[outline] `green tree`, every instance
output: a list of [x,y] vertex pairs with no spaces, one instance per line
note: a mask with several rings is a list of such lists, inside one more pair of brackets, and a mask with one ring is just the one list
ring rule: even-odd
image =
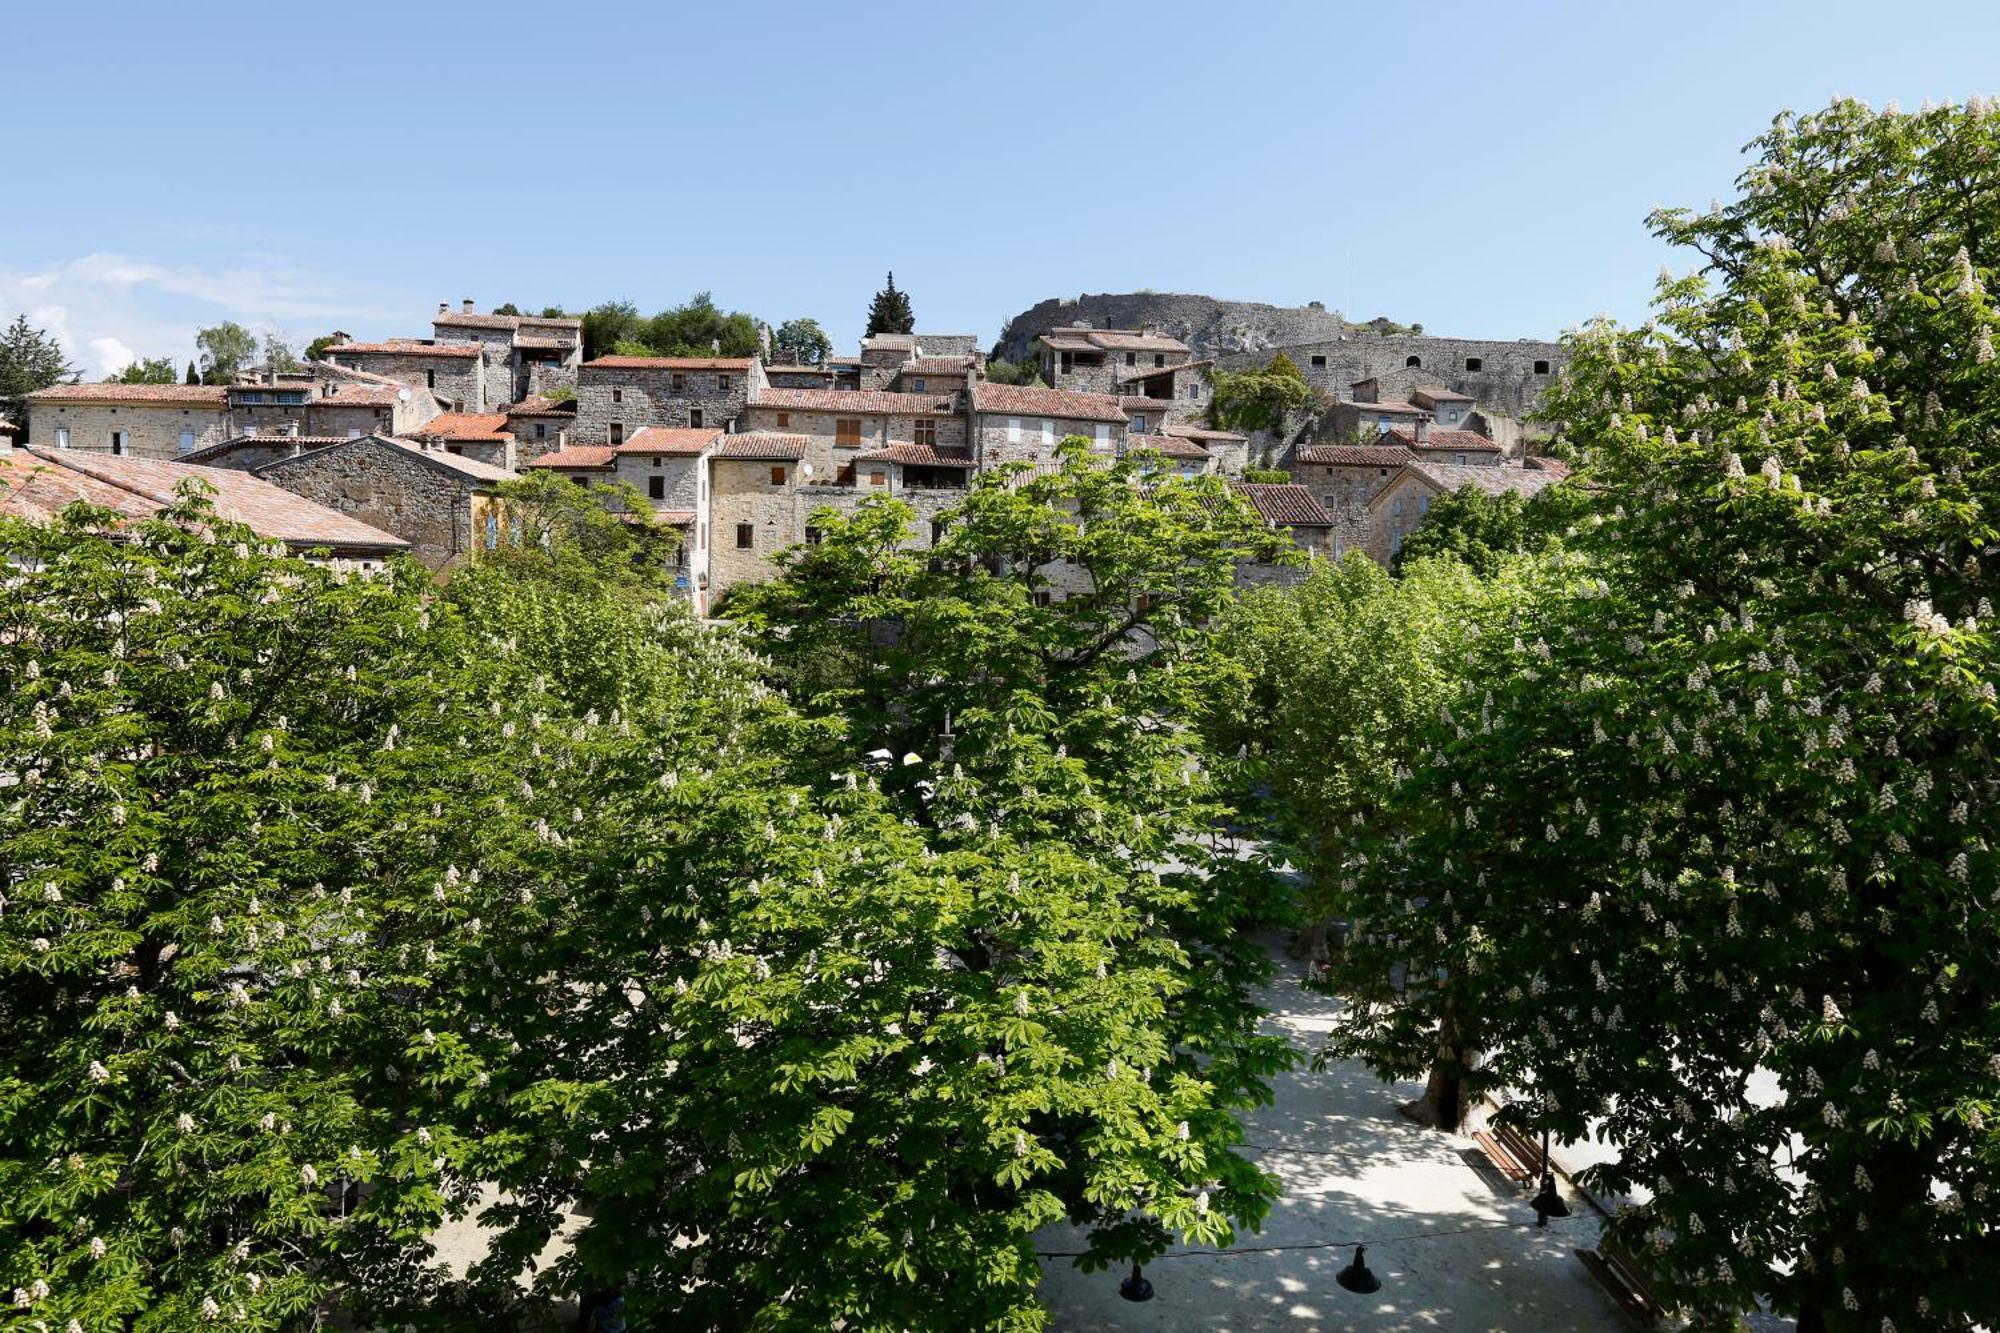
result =
[[[427,621],[428,582],[412,567],[367,580],[272,552],[189,490],[159,518],[124,528],[121,516],[76,505],[48,526],[0,519],[0,541],[15,567],[35,571],[0,588],[0,666],[12,686],[0,699],[0,758],[14,791],[0,811],[0,1042],[0,1279],[20,1326],[183,1328],[221,1321],[263,1330],[296,1325],[336,1282],[346,1248],[367,1233],[388,1252],[435,1222],[438,1175],[385,1075],[408,1030],[387,964],[413,941],[384,906],[399,894],[420,897],[451,855],[435,801],[471,773],[452,741],[453,696],[441,687],[442,628]],[[409,1184],[329,1218],[330,1189],[394,1173]]]
[[1248,431],[1280,429],[1287,417],[1311,409],[1319,397],[1287,355],[1280,351],[1263,370],[1232,372],[1217,368],[1210,371],[1213,387],[1210,410],[1211,420],[1222,428]]
[[520,477],[499,484],[493,491],[507,539],[481,554],[479,563],[504,569],[513,579],[551,582],[574,594],[600,589],[647,599],[665,595],[668,561],[678,540],[673,530],[651,524],[652,504],[629,483],[613,481],[585,487],[544,469],[532,469]]
[[232,321],[226,321],[222,324],[198,330],[195,341],[201,358],[203,382],[213,385],[227,384],[233,381],[239,371],[257,355],[258,341],[248,329]]
[[294,371],[300,368],[301,363],[292,348],[290,336],[278,330],[266,330],[262,343],[262,359],[268,368],[281,371]]
[[773,342],[774,348],[782,359],[787,356],[798,364],[821,365],[832,352],[832,341],[815,320],[808,318],[799,318],[787,321],[777,329]]
[[108,377],[106,382],[133,384],[172,384],[177,382],[178,374],[173,358],[168,357],[136,359],[116,374]]
[[870,304],[864,337],[872,337],[881,333],[910,334],[914,329],[914,314],[908,294],[895,288],[893,272],[889,272],[884,289],[876,293]]
[[513,303],[509,302],[495,308],[492,313],[499,316],[520,316],[523,312]]
[[325,334],[314,338],[307,346],[304,356],[305,362],[318,362],[323,360],[326,350],[334,344],[334,336],[330,334]]
[[550,319],[561,319],[570,318],[560,306],[545,306],[539,313],[539,318]]
[[585,358],[593,358],[610,354],[618,343],[635,340],[642,320],[636,305],[628,301],[602,302],[582,315],[582,325]]
[[1582,501],[1576,489],[1565,484],[1552,485],[1527,498],[1511,490],[1492,495],[1471,484],[1435,497],[1421,524],[1405,537],[1391,567],[1398,572],[1411,563],[1437,556],[1447,556],[1465,563],[1481,576],[1492,576],[1508,555],[1538,551],[1559,538],[1582,514]]
[[197,385],[201,382],[196,363],[192,360],[188,363],[188,367],[185,377],[185,384],[190,385]]
[[750,357],[761,351],[757,319],[746,313],[721,311],[708,292],[699,292],[684,304],[660,313],[643,322],[634,332],[633,339],[653,349],[654,354],[666,356],[701,356]]
[[25,315],[18,316],[0,337],[0,415],[24,425],[26,421],[25,400],[28,394],[77,377],[77,370],[69,364],[59,343],[44,330],[31,328]]
[[985,376],[992,383],[1041,387],[1047,387],[1040,378],[1038,364],[1030,358],[1017,362],[1011,362],[1000,359],[988,359]]
[[1552,403],[1595,503],[1560,577],[1506,635],[1489,636],[1481,682],[1440,714],[1436,752],[1408,783],[1413,838],[1384,844],[1357,892],[1356,1004],[1338,1046],[1394,1072],[1420,1065],[1443,1032],[1484,1053],[1475,1086],[1525,1088],[1510,1114],[1568,1137],[1591,1126],[1617,1157],[1591,1174],[1602,1188],[1651,1192],[1613,1224],[1701,1328],[1724,1328],[1759,1299],[1814,1329],[1960,1328],[2000,1318],[1989,1262],[2000,1173],[2000,994],[1995,988],[1994,732],[2000,668],[1990,624],[1996,485],[1989,410],[2000,389],[1990,288],[2000,261],[2000,114],[1983,101],[1902,115],[1841,101],[1761,135],[1739,199],[1704,215],[1669,209],[1653,216],[1657,234],[1704,257],[1702,274],[1662,280],[1655,319],[1642,329],[1586,328]]

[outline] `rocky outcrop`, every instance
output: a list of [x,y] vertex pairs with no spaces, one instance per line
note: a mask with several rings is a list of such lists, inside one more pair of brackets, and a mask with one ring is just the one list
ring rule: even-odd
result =
[[1336,339],[1366,326],[1352,324],[1317,302],[1295,307],[1221,300],[1203,294],[1147,293],[1103,294],[1047,299],[1010,319],[995,352],[1005,360],[1019,360],[1029,355],[1033,338],[1047,328],[1086,322],[1095,327],[1136,328],[1155,327],[1184,341],[1204,356]]

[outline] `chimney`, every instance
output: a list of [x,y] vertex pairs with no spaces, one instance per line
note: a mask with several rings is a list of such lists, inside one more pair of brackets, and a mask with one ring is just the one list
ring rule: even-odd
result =
[[470,298],[465,298],[462,303],[462,313],[467,314],[471,314],[475,312],[475,302]]
[[266,365],[263,374],[263,382],[267,385],[276,385],[278,381],[278,371],[275,365]]
[[300,433],[297,421],[287,422],[286,434],[291,437],[297,437]]
[[440,301],[437,313],[444,316],[449,310],[449,302]]
[[346,331],[335,330],[332,334],[331,346],[346,346],[352,341],[350,336]]
[[1429,444],[1430,424],[1428,418],[1419,416],[1414,427],[1414,438],[1417,445],[1422,446]]

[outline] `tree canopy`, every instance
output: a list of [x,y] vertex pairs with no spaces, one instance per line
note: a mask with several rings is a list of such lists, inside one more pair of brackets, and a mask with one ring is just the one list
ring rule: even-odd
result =
[[789,358],[794,363],[806,365],[820,365],[832,352],[832,342],[818,322],[810,318],[802,317],[787,321],[778,328],[773,339],[774,350],[783,359]]
[[131,384],[172,384],[178,382],[179,374],[175,360],[169,357],[135,359],[115,374],[107,377],[107,382]]
[[877,292],[871,301],[864,336],[869,337],[884,333],[907,334],[914,332],[914,314],[908,294],[896,288],[892,271],[887,276],[885,287]]
[[1212,422],[1222,428],[1249,431],[1277,429],[1287,416],[1308,410],[1316,403],[1318,395],[1288,356],[1280,350],[1262,370],[1235,372],[1215,368],[1210,371],[1213,388],[1210,409]]
[[1572,1138],[1591,1128],[1616,1156],[1588,1174],[1603,1190],[1635,1199],[1612,1225],[1702,1328],[1724,1328],[1761,1298],[1816,1330],[1964,1327],[2000,1316],[1988,1260],[1999,1162],[2000,1023],[1991,802],[2000,780],[1993,744],[2000,667],[1990,626],[1997,483],[1989,407],[2000,393],[1993,343],[2000,114],[1983,101],[1903,115],[1844,101],[1805,117],[1782,116],[1755,142],[1741,197],[1704,215],[1671,208],[1654,215],[1658,235],[1703,257],[1700,272],[1661,280],[1656,317],[1637,330],[1596,323],[1571,338],[1575,358],[1549,400],[1595,508],[1514,622],[1483,640],[1476,678],[1445,707],[1406,785],[1407,819],[1368,854],[1349,904],[1358,924],[1344,979],[1357,999],[1335,1047],[1404,1074],[1441,1062],[1470,1089],[1513,1089],[1509,1118]]
[[1582,505],[1575,488],[1562,484],[1549,486],[1527,498],[1512,490],[1492,495],[1471,484],[1435,497],[1419,526],[1406,535],[1391,567],[1398,572],[1414,562],[1441,555],[1460,561],[1482,576],[1496,574],[1506,556],[1540,550],[1557,539],[1579,514]]
[[18,315],[0,336],[0,416],[25,425],[25,398],[31,393],[75,378],[78,372],[69,362],[59,342],[44,330],[32,328],[25,315]]
[[646,318],[630,301],[606,302],[592,308],[582,318],[586,357],[594,357],[615,352],[624,355],[749,357],[762,351],[757,318],[749,314],[721,311],[708,292],[700,292],[682,304]]
[[232,321],[225,321],[219,325],[200,329],[194,338],[201,358],[203,382],[213,385],[230,383],[244,366],[248,365],[257,354],[259,345],[256,336],[243,326]]

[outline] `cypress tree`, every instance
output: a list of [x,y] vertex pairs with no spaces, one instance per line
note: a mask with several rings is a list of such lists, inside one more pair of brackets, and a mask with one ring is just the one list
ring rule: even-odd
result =
[[884,289],[875,294],[870,306],[865,336],[872,337],[881,333],[911,334],[914,328],[914,316],[910,301],[906,293],[898,290],[894,283],[893,272],[889,272]]
[[198,385],[201,381],[195,362],[191,360],[188,364],[185,382],[189,385]]

